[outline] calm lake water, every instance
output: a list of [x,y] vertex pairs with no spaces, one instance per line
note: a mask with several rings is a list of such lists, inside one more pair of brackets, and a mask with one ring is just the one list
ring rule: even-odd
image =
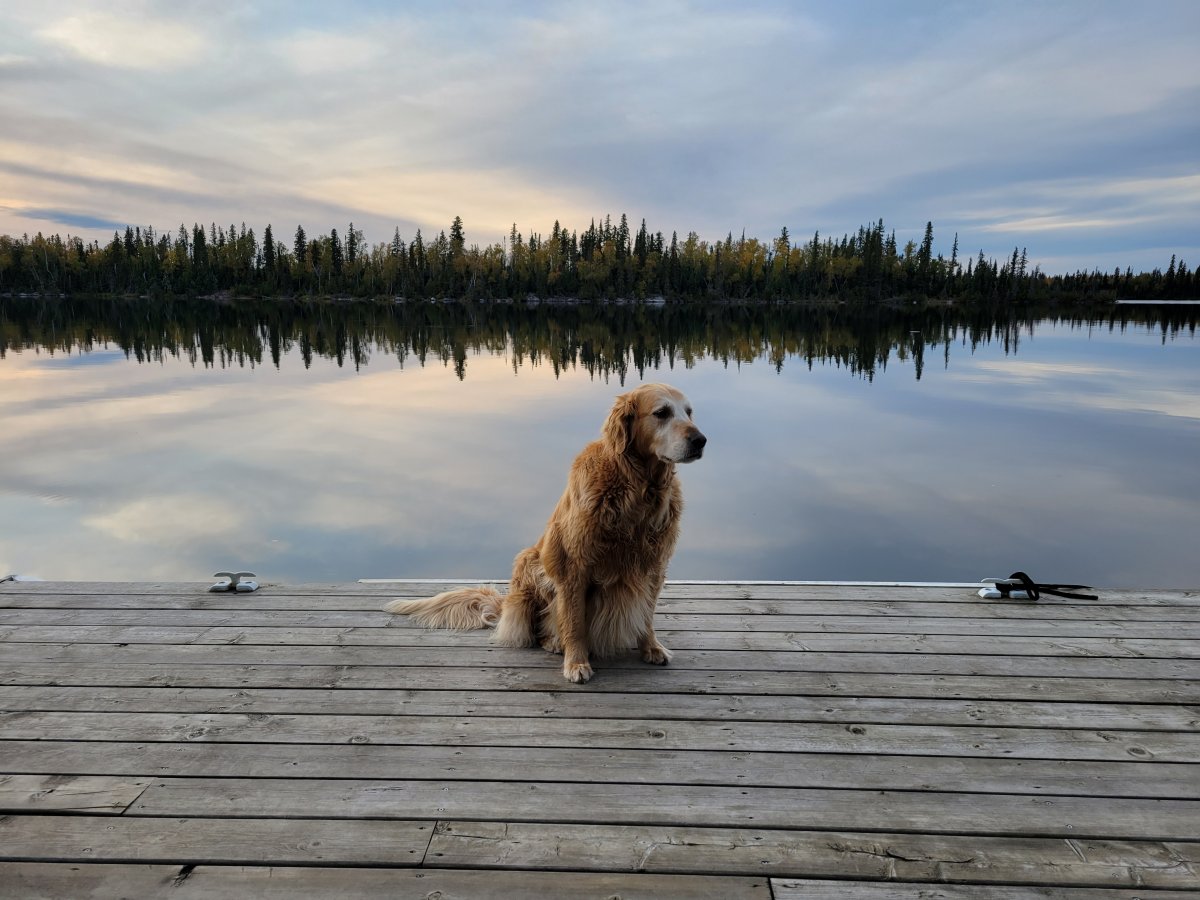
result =
[[514,553],[535,539],[561,491],[571,459],[598,431],[614,395],[642,381],[668,381],[688,393],[709,443],[704,460],[680,470],[687,504],[681,540],[671,578],[971,581],[1024,569],[1039,579],[1106,586],[1193,587],[1200,585],[1200,351],[1195,312],[1121,308],[1093,319],[996,319],[982,314],[818,311],[773,307],[507,306],[71,301],[42,302],[0,298],[0,571],[57,579],[205,579],[218,569],[249,569],[268,581],[344,581],[364,577],[505,578]]

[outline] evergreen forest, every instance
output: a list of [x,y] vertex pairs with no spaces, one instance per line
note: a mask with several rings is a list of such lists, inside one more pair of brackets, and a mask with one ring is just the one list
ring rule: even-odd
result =
[[542,299],[692,301],[697,300],[850,302],[860,304],[955,301],[1006,305],[1108,302],[1119,299],[1164,300],[1200,298],[1200,273],[1173,257],[1166,269],[1135,273],[1129,268],[1050,274],[1027,264],[1027,251],[1018,247],[1004,259],[960,255],[956,234],[948,255],[934,251],[933,224],[927,223],[922,241],[899,244],[882,220],[836,239],[816,233],[809,239],[794,242],[786,227],[770,242],[744,236],[706,242],[693,231],[684,237],[649,231],[644,220],[635,231],[623,213],[615,224],[609,215],[580,233],[554,224],[548,235],[520,233],[515,224],[505,241],[486,246],[468,245],[461,217],[431,239],[418,231],[407,241],[397,228],[390,241],[370,244],[352,222],[342,233],[310,234],[301,226],[284,241],[267,225],[260,235],[245,225],[180,227],[175,233],[130,226],[105,243],[69,236],[0,237],[0,294],[130,295],[156,297],[342,297],[463,300]]

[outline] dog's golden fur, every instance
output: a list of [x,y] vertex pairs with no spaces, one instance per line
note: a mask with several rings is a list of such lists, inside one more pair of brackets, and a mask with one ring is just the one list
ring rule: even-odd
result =
[[679,531],[682,496],[675,465],[700,459],[706,439],[692,422],[692,410],[684,394],[667,384],[646,384],[617,397],[598,440],[587,445],[572,464],[566,487],[539,540],[516,556],[508,594],[487,587],[462,588],[419,600],[394,600],[383,608],[389,612],[407,614],[426,626],[462,630],[495,626],[494,642],[513,647],[540,646],[564,655],[563,676],[574,683],[588,682],[592,675],[591,657],[605,657],[636,645],[647,663],[665,665],[672,655],[655,637],[653,615]]

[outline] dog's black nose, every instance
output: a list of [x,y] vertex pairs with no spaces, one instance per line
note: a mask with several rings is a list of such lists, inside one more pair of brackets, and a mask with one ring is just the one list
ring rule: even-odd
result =
[[690,448],[695,452],[702,450],[705,446],[707,442],[707,438],[701,433],[697,431],[690,439]]

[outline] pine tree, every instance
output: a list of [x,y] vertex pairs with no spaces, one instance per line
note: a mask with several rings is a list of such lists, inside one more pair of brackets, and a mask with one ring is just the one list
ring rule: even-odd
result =
[[643,218],[635,239],[633,252],[638,261],[639,265],[644,265],[649,251],[649,240],[645,218]]
[[303,269],[306,260],[307,252],[307,239],[305,231],[302,226],[298,226],[295,234],[293,251],[296,264]]
[[264,231],[262,254],[265,269],[268,275],[273,275],[276,265],[276,250],[272,232],[272,228],[269,223]]
[[192,252],[193,263],[198,268],[206,268],[208,265],[208,256],[206,242],[205,232],[202,226],[194,225],[193,229]]
[[331,270],[334,275],[340,276],[342,272],[343,262],[343,249],[341,241],[335,228],[331,229],[330,240],[330,254]]
[[927,222],[923,239],[917,257],[917,273],[921,290],[928,292],[930,288],[930,283],[932,259],[933,229],[932,222]]
[[456,259],[462,256],[465,251],[465,238],[463,224],[462,220],[460,216],[455,216],[450,229],[450,241],[449,252],[452,259]]

